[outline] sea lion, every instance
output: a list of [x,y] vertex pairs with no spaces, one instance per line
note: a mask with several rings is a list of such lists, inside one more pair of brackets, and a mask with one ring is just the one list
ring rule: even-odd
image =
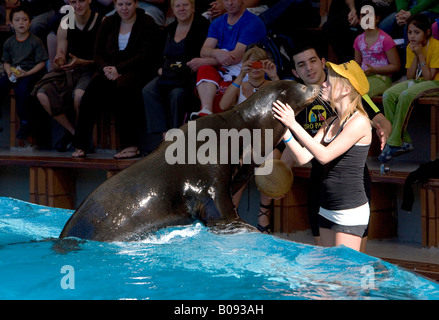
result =
[[[261,164],[254,161],[256,147],[267,151],[267,144],[271,149],[281,141],[286,129],[280,122],[273,117],[272,104],[278,99],[289,104],[297,113],[317,97],[321,88],[317,86],[305,86],[289,79],[270,83],[239,105],[228,111],[203,117],[182,126],[173,137],[172,141],[165,141],[151,154],[104,182],[88,196],[67,222],[60,234],[60,238],[71,237],[101,241],[125,241],[136,240],[152,231],[168,226],[189,224],[197,219],[210,227],[223,228],[228,225],[236,223],[244,225],[232,201],[232,195],[251,179],[254,174],[254,168]],[[214,133],[219,137],[226,130],[248,130],[248,132],[261,132],[256,146],[256,140],[247,145],[241,144],[233,148],[221,149],[220,140],[204,142],[205,133]],[[213,161],[206,164],[195,156],[204,155]],[[183,149],[176,146],[183,146],[184,152],[183,159],[173,156]],[[210,142],[219,152],[212,156],[213,150],[205,146]],[[250,154],[252,160],[249,164],[244,161]],[[232,154],[239,155],[238,161],[233,161]],[[228,151],[228,156],[224,158],[224,151]],[[265,141],[266,136],[270,137],[270,141]],[[196,142],[192,135],[196,133]]]

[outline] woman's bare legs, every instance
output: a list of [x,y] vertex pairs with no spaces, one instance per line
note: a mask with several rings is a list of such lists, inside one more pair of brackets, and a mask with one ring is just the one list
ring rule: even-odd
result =
[[358,236],[341,232],[337,232],[329,229],[324,228],[320,228],[320,235],[322,246],[327,247],[332,247],[340,245],[343,245],[350,248],[355,250],[360,251],[362,238]]

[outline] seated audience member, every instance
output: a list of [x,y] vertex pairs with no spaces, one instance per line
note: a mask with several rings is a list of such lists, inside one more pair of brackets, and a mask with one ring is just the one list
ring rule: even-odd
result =
[[[274,0],[266,0],[259,3],[265,5],[269,8],[258,15],[263,21],[268,29],[275,33],[287,35],[292,38],[295,39],[298,34],[297,29],[302,28],[311,28],[319,26],[321,19],[318,9],[313,6],[314,0],[284,0],[280,1]],[[325,4],[320,3],[321,6],[325,6]]]
[[176,20],[166,28],[166,32],[167,36],[164,51],[164,56],[165,60],[163,66],[159,70],[159,76],[156,77],[143,88],[143,95],[146,118],[147,133],[152,134],[157,133],[164,134],[168,129],[180,127],[183,123],[185,113],[194,102],[195,98],[194,92],[196,79],[196,70],[191,70],[187,63],[199,55],[200,50],[206,38],[209,25],[209,21],[194,12],[194,0],[171,0],[171,6]]
[[10,20],[15,31],[15,34],[6,40],[3,46],[3,59],[6,75],[0,77],[0,91],[1,95],[6,95],[9,89],[13,87],[16,97],[16,102],[17,114],[20,120],[20,127],[16,136],[20,139],[25,139],[29,136],[31,127],[31,113],[33,112],[31,104],[31,92],[36,82],[42,77],[48,56],[45,47],[41,40],[30,32],[31,17],[24,7],[19,6],[12,9],[10,13]]
[[[138,7],[144,10],[146,14],[150,16],[158,26],[164,27],[166,24],[166,18],[167,6],[168,0],[138,0]],[[109,15],[110,15],[114,14],[114,10],[109,13]]]
[[238,77],[241,67],[241,61],[247,46],[252,43],[257,43],[262,41],[266,34],[266,28],[260,19],[255,15],[246,10],[243,0],[224,0],[224,5],[227,11],[227,13],[214,20],[210,26],[207,38],[203,45],[200,54],[201,58],[192,60],[188,65],[193,69],[198,70],[197,75],[197,92],[201,102],[201,110],[191,114],[191,119],[195,119],[199,117],[207,115],[220,110],[214,110],[214,100],[217,95],[217,103],[221,98],[222,94],[221,90],[226,88],[237,75]]
[[[267,52],[263,49],[256,46],[250,45],[243,57],[241,70],[239,74],[229,87],[227,89],[222,97],[219,105],[222,111],[228,110],[232,107],[241,103],[264,86],[272,81],[279,80],[277,73],[276,65],[272,61],[268,59]],[[266,79],[266,74],[267,76],[270,79]],[[247,77],[247,81],[243,81]]]
[[21,0],[20,4],[28,9],[32,17],[32,23],[30,28],[30,32],[37,36],[45,43],[47,35],[52,31],[56,31],[59,23],[62,17],[61,13],[59,12],[62,6],[68,4],[68,0]]
[[[375,22],[374,25],[367,25],[365,31],[355,39],[354,45],[355,53],[355,61],[361,66],[367,77],[370,86],[368,95],[371,97],[381,94],[392,85],[392,75],[400,70],[400,60],[396,45],[392,38],[383,31],[378,28],[377,24],[379,20],[379,10],[373,1],[368,0],[363,2],[363,6],[369,6],[373,9],[375,18],[370,20]],[[359,16],[361,20],[366,15],[365,13]]]
[[379,23],[379,28],[381,29],[395,39],[398,38],[405,38],[407,44],[407,37],[406,39],[408,21],[411,16],[421,13],[429,17],[432,22],[434,19],[439,18],[439,2],[431,0],[395,0],[396,8],[396,12],[391,13]]
[[[57,33],[57,53],[55,58],[56,70],[47,74],[36,84],[34,91],[44,109],[60,123],[66,131],[64,136],[56,143],[55,148],[59,151],[66,151],[71,143],[75,130],[75,126],[81,100],[87,86],[91,80],[95,70],[93,55],[95,42],[97,31],[104,16],[93,12],[90,7],[91,0],[70,0],[69,3],[75,10],[75,29],[66,29],[60,26]],[[73,95],[74,119],[69,118],[69,114],[72,110],[72,106],[71,99]]]
[[[52,0],[52,6],[49,10],[36,17],[39,21],[37,28],[40,30],[43,37],[43,42],[47,42],[47,48],[49,56],[49,60],[47,66],[47,71],[52,71],[54,67],[54,60],[56,55],[57,43],[57,29],[64,15],[60,9],[65,5],[72,5],[72,2],[67,0]],[[114,9],[113,0],[95,0],[91,2],[90,6],[93,12],[98,12],[104,14]],[[82,3],[87,2],[84,0],[77,0],[77,2]],[[38,4],[41,1],[37,1]]]
[[154,62],[159,61],[159,56],[160,32],[151,17],[145,14],[143,10],[137,8],[137,0],[114,0],[117,13],[104,19],[97,34],[94,58],[99,73],[92,79],[85,92],[81,102],[77,123],[73,140],[73,144],[76,149],[71,156],[78,158],[85,156],[85,152],[89,148],[93,127],[99,114],[105,110],[114,110],[119,129],[122,151],[113,156],[118,159],[137,157],[139,153],[140,137],[144,130],[145,116],[141,92],[144,85],[154,77],[158,68]]
[[390,161],[393,157],[414,150],[412,140],[407,131],[408,116],[413,105],[414,98],[423,92],[439,87],[439,41],[432,37],[431,28],[431,22],[428,17],[422,14],[416,14],[409,19],[407,25],[407,32],[409,43],[406,49],[406,58],[407,80],[396,84],[385,91],[383,95],[383,105],[385,114],[391,123],[393,128],[386,145],[378,159],[383,163]]
[[352,46],[356,37],[360,34],[360,21],[358,16],[356,4],[355,0],[332,0],[329,10],[327,20],[322,26],[322,30],[335,56],[331,56],[331,60],[338,60],[340,63],[354,59],[354,50]]
[[[218,17],[222,15],[226,12],[223,2],[223,0],[213,0],[215,1],[207,0],[197,0],[197,6],[196,10],[211,21]],[[251,12],[258,15],[267,10],[268,6],[266,5],[264,0],[244,0],[244,6]],[[294,0],[292,1],[298,1]]]

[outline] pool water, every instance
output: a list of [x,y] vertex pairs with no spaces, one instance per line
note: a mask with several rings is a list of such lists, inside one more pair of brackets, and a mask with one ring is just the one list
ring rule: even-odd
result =
[[139,242],[125,242],[103,243],[91,241],[58,240],[58,236],[73,211],[40,206],[9,198],[0,197],[0,299],[94,299],[207,300],[218,299],[222,300],[315,299],[439,299],[439,284],[376,258],[357,252],[345,247],[323,248],[301,244],[258,233],[215,234],[200,223],[163,229]]

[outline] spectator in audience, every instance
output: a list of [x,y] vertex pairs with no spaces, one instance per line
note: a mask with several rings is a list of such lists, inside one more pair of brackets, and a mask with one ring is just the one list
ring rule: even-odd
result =
[[356,37],[360,34],[360,22],[357,10],[357,7],[359,0],[332,0],[328,14],[327,21],[322,25],[322,30],[335,56],[330,56],[331,60],[342,62],[348,61],[354,59],[354,51],[352,46]]
[[[38,27],[41,31],[43,36],[47,35],[47,39],[45,36],[42,40],[45,42],[47,41],[47,47],[49,58],[48,63],[46,67],[48,72],[52,71],[54,67],[54,60],[56,55],[57,43],[57,29],[62,19],[64,14],[60,10],[65,4],[69,4],[69,0],[52,0],[53,4],[51,8],[37,17],[39,21],[39,25]],[[90,7],[93,12],[106,13],[113,9],[113,0],[96,0],[92,1]],[[84,3],[84,0],[79,1]]]
[[107,110],[114,110],[119,127],[122,150],[115,155],[116,159],[130,158],[139,156],[140,137],[145,127],[145,117],[141,92],[144,85],[156,75],[158,67],[160,41],[159,37],[160,33],[152,18],[145,14],[143,10],[137,8],[137,0],[114,0],[117,13],[104,19],[97,34],[94,59],[100,72],[92,80],[86,90],[81,102],[77,124],[73,140],[73,144],[76,149],[71,156],[77,158],[84,157],[89,147],[94,124],[100,112]]
[[[242,59],[242,65],[240,73],[227,89],[222,97],[219,105],[222,111],[228,110],[232,107],[241,103],[271,81],[279,80],[277,73],[276,65],[270,60],[268,58],[267,52],[262,48],[253,44],[248,47]],[[270,79],[266,79],[266,74],[267,76]],[[243,78],[247,78],[246,82]]]
[[[196,2],[198,3],[198,8],[203,15],[211,21],[218,17],[222,15],[226,12],[223,2],[223,0],[200,0]],[[268,6],[264,3],[268,1],[260,0],[244,0],[244,6],[251,12],[258,15],[268,9]]]
[[395,39],[405,37],[407,43],[407,37],[406,39],[407,32],[406,27],[407,27],[409,18],[414,15],[420,13],[425,15],[430,18],[431,21],[434,21],[434,19],[439,18],[439,2],[435,0],[395,0],[396,6],[397,11],[390,14],[380,22],[378,27]]
[[392,132],[388,139],[385,147],[378,159],[383,163],[390,161],[393,157],[413,150],[412,140],[407,131],[408,118],[413,104],[414,99],[422,93],[439,87],[439,41],[432,37],[431,28],[431,22],[428,17],[422,14],[416,14],[409,18],[407,25],[407,32],[409,43],[406,50],[406,57],[407,80],[396,84],[385,91],[383,95],[383,105],[385,114],[391,123],[393,128]]
[[[243,0],[223,0],[227,13],[214,20],[210,26],[207,38],[203,45],[200,54],[201,58],[192,60],[189,65],[193,69],[198,70],[197,75],[197,90],[201,103],[201,110],[191,114],[191,119],[193,119],[210,114],[215,111],[214,104],[215,97],[218,96],[217,101],[218,104],[224,91],[234,78],[239,74],[241,67],[241,61],[247,46],[252,43],[257,43],[262,41],[266,34],[266,29],[262,21],[255,15],[246,10]],[[217,105],[215,109],[220,109]]]
[[[396,45],[392,38],[383,31],[376,27],[379,20],[378,7],[372,0],[364,1],[363,6],[369,6],[373,10],[372,14],[375,19],[370,19],[369,23],[366,27],[365,31],[355,39],[354,45],[355,53],[355,61],[361,66],[367,77],[370,86],[368,95],[372,97],[376,95],[380,95],[392,85],[392,75],[400,70],[400,60]],[[367,15],[364,13],[359,15],[361,20]],[[366,14],[370,17],[370,12]]]
[[[36,84],[34,91],[44,109],[65,128],[65,135],[55,144],[55,149],[61,152],[66,151],[71,143],[75,130],[75,126],[82,97],[88,84],[89,84],[96,69],[94,65],[93,55],[97,31],[103,18],[103,14],[93,13],[90,6],[92,0],[69,0],[69,4],[74,8],[75,22],[75,29],[67,29],[59,26],[57,34],[57,53],[55,58],[56,70],[47,74]],[[69,118],[69,114],[72,110],[71,96],[73,96],[74,120]]]
[[[146,14],[150,16],[158,26],[163,27],[166,25],[166,17],[168,0],[138,0],[138,7],[144,10]],[[114,14],[114,10],[109,13],[109,15]]]
[[200,15],[195,14],[194,0],[171,0],[171,6],[176,20],[166,28],[166,32],[167,36],[164,51],[164,62],[162,66],[159,70],[159,76],[156,77],[143,88],[143,95],[146,118],[146,127],[149,134],[159,133],[164,135],[168,129],[173,128],[180,127],[183,123],[185,113],[194,102],[195,98],[194,92],[195,88],[196,74],[186,63],[197,57],[206,38],[209,26],[209,22]]
[[294,39],[302,37],[297,32],[297,28],[311,28],[319,26],[321,19],[317,7],[316,9],[313,5],[314,0],[284,0],[280,1],[274,0],[266,0],[260,2],[269,8],[258,15],[263,21],[267,28],[270,32],[286,35]]
[[3,59],[6,75],[0,77],[0,91],[1,95],[5,95],[10,88],[14,89],[16,96],[16,100],[17,114],[20,120],[20,126],[16,136],[20,139],[25,139],[29,136],[31,128],[31,115],[32,110],[31,101],[31,93],[35,83],[43,76],[45,64],[48,58],[46,50],[41,40],[30,32],[31,16],[24,7],[19,6],[12,9],[10,13],[10,20],[15,31],[15,34],[6,40],[3,47]]
[[0,25],[4,25],[6,22],[6,5],[5,0],[0,0]]
[[61,7],[69,3],[67,0],[21,0],[20,4],[28,9],[32,17],[32,23],[30,28],[30,32],[37,36],[46,44],[46,38],[48,34],[52,31],[56,31],[60,21],[63,15],[59,12]]

